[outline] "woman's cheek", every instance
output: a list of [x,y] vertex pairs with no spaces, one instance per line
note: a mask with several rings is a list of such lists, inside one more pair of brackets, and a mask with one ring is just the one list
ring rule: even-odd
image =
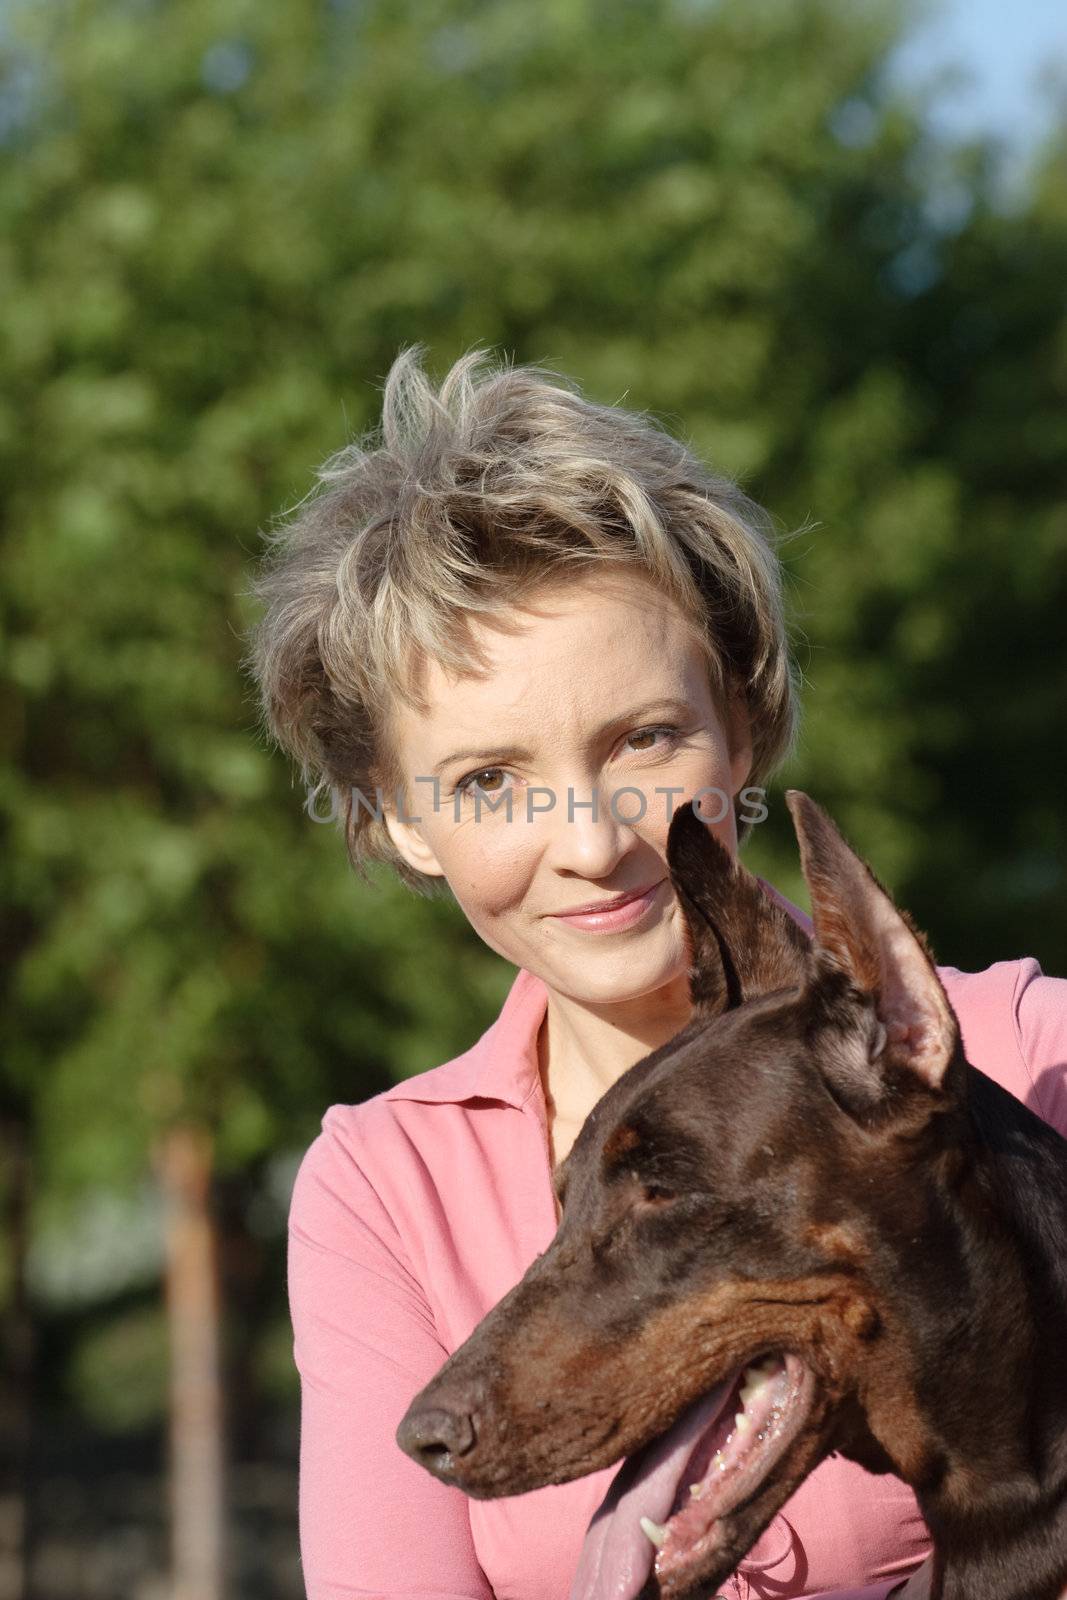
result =
[[531,873],[522,844],[522,823],[508,823],[503,816],[469,824],[453,837],[448,848],[448,864],[440,857],[452,887],[471,920],[499,917],[521,907],[529,885]]

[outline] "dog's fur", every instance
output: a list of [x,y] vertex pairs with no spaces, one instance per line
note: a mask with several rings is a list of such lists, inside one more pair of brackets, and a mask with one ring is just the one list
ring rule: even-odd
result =
[[476,1497],[512,1495],[594,1472],[645,1447],[723,1378],[768,1352],[792,1352],[813,1377],[805,1426],[753,1495],[724,1517],[706,1566],[681,1589],[651,1575],[641,1597],[692,1600],[726,1578],[802,1479],[833,1449],[875,1472],[894,1472],[913,1487],[936,1544],[935,1591],[948,1600],[1058,1600],[1067,1582],[1067,1141],[963,1058],[958,1027],[923,937],[814,801],[793,790],[787,795],[812,899],[815,941],[807,938],[685,804],[671,822],[667,859],[690,939],[693,1018],[676,1037],[627,1071],[596,1104],[556,1177],[563,1217],[553,1242],[415,1399],[397,1433],[398,1444],[437,1476]]

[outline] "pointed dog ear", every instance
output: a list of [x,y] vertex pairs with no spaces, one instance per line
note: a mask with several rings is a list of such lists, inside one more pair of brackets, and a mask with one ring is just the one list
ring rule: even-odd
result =
[[857,988],[873,998],[875,1013],[886,1034],[877,1051],[880,1072],[888,1063],[912,1074],[927,1088],[939,1090],[959,1043],[959,1026],[937,973],[924,935],[898,907],[869,867],[851,849],[827,814],[803,791],[789,790],[786,794],[800,849],[802,867],[811,895],[818,966],[843,971]]
[[755,877],[733,857],[686,800],[672,819],[667,838],[667,860],[671,879],[686,922],[690,949],[690,991],[694,1009],[704,1016],[714,1016],[760,994],[805,982],[809,972],[810,941],[788,914],[766,896]]

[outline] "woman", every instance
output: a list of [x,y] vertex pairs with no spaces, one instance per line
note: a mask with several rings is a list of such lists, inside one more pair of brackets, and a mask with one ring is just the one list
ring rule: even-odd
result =
[[[363,1103],[330,1107],[297,1176],[290,1211],[289,1293],[302,1391],[299,1530],[308,1600],[432,1594],[438,1600],[566,1600],[586,1527],[616,1469],[512,1499],[471,1501],[403,1456],[393,1434],[411,1398],[548,1244],[558,1223],[550,1178],[595,1101],[631,1064],[675,1034],[689,1016],[686,942],[665,865],[666,829],[679,797],[707,791],[703,812],[732,853],[758,818],[763,785],[790,751],[798,719],[778,566],[764,513],[648,419],[594,404],[539,368],[487,368],[477,352],[459,361],[436,392],[408,350],[388,374],[380,437],[344,449],[321,470],[322,488],[279,530],[256,588],[267,607],[250,652],[268,730],[341,809],[352,864],[385,859],[417,891],[443,880],[482,939],[519,970],[499,1019],[465,1054]],[[723,1592],[730,1595],[924,1595],[929,1538],[907,1486],[830,1457],[788,1502]],[[998,963],[982,975],[939,969],[960,1019],[969,1058],[1067,1132],[1067,1083],[1041,1071],[1067,1059],[1067,982],[1044,977],[1033,959]],[[808,918],[764,885],[805,928]]]

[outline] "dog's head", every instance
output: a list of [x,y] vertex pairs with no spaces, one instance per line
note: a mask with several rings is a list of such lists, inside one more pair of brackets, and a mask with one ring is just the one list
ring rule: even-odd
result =
[[[955,1221],[956,1196],[969,1177],[960,1031],[923,938],[814,801],[788,792],[813,908],[813,943],[685,804],[671,822],[667,861],[688,932],[693,1017],[681,1032],[622,1076],[594,1107],[556,1177],[563,1218],[553,1242],[413,1402],[398,1431],[398,1444],[437,1476],[479,1498],[511,1495],[576,1478],[627,1457],[588,1533],[575,1596],[689,1600],[728,1576],[797,1484],[833,1448],[920,1485],[944,1469],[926,1415],[946,1397],[924,1392],[923,1339],[938,1347],[967,1298]],[[925,1305],[919,1318],[905,1315],[916,1279],[929,1262],[943,1276],[944,1325]]]

